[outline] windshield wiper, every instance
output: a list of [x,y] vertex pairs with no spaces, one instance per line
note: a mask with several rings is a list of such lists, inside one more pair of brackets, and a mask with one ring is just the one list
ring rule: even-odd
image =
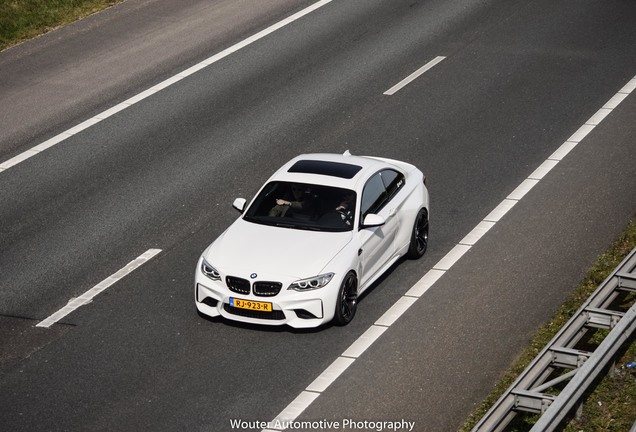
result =
[[303,225],[284,222],[279,222],[274,225],[280,227],[293,229],[308,230],[316,231],[320,231],[322,230],[318,227]]

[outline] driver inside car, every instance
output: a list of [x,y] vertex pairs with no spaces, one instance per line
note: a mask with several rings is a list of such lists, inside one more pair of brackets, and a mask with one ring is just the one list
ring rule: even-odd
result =
[[284,198],[276,198],[276,205],[270,210],[269,215],[271,217],[284,217],[290,209],[297,211],[306,210],[309,204],[308,196],[310,191],[305,189],[302,185],[294,184],[291,187],[291,193],[287,193]]

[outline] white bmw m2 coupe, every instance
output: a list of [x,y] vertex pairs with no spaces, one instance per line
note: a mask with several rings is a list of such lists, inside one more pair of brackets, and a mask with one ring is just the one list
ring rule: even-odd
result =
[[331,321],[338,325],[348,324],[356,313],[358,297],[402,256],[414,259],[421,257],[427,249],[428,239],[429,198],[425,175],[412,164],[378,157],[354,156],[346,152],[342,154],[304,154],[291,160],[274,173],[249,204],[242,198],[236,199],[233,205],[242,215],[204,251],[197,264],[195,280],[195,304],[200,313],[211,317],[222,316],[228,319],[254,324],[287,325],[297,328],[315,327]]

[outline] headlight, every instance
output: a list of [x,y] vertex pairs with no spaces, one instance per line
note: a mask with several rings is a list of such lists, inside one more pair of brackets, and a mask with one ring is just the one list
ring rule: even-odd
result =
[[213,267],[204,259],[202,260],[201,269],[202,273],[211,279],[217,281],[221,279],[220,273]]
[[333,277],[335,273],[328,273],[321,275],[296,281],[291,284],[288,289],[293,290],[300,291],[311,290],[321,288],[328,284]]

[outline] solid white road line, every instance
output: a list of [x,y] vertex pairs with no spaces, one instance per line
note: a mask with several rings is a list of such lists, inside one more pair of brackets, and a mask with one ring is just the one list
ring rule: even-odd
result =
[[207,59],[146,90],[111,108],[44,142],[0,164],[0,173],[12,167],[86,129],[133,105],[191,75],[215,63],[225,57],[261,39],[295,21],[331,2],[332,0],[321,0],[277,23],[259,32]]
[[367,349],[429,289],[480,239],[560,161],[626,98],[632,92],[636,89],[636,76],[564,143],[487,216],[409,290],[340,356],[286,408],[261,432],[279,432],[286,429],[275,426],[282,421],[293,422],[323,392]]
[[144,253],[121,269],[98,284],[79,297],[71,299],[67,305],[36,325],[36,327],[41,327],[48,328],[78,308],[91,302],[93,298],[130,273],[143,264],[148,261],[162,251],[159,249],[150,249]]
[[385,92],[384,91],[384,95],[392,95],[416,79],[421,75],[432,68],[439,63],[447,57],[442,56],[438,56],[416,71]]

